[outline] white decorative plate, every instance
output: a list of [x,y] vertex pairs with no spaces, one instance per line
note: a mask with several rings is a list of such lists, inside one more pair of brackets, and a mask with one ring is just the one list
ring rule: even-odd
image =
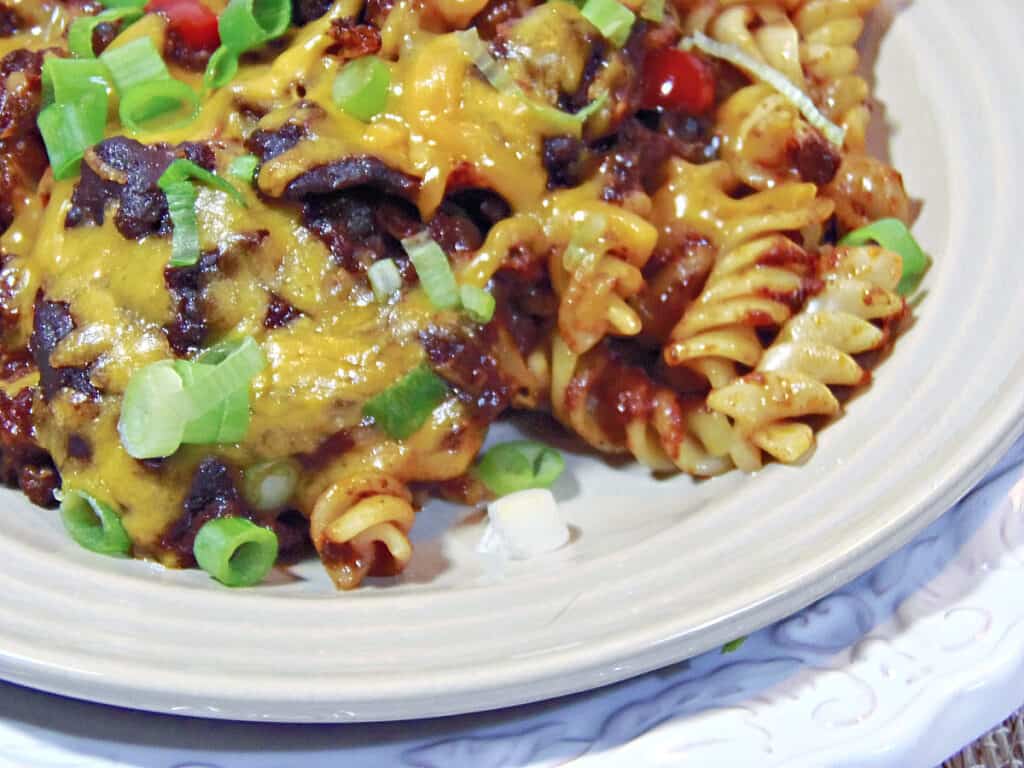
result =
[[872,571],[800,613],[753,635],[740,651],[725,656],[717,651],[628,682],[553,702],[491,713],[408,723],[309,726],[214,722],[146,714],[62,699],[0,683],[0,768],[381,768],[595,768],[629,766],[640,768],[932,768],[1017,708],[1024,697],[1024,601],[1014,599],[1024,574],[1024,444],[1022,440],[977,489],[961,504]]
[[683,477],[657,483],[638,467],[613,469],[592,456],[577,456],[558,492],[576,534],[571,546],[553,555],[497,571],[473,551],[480,527],[456,523],[457,513],[440,505],[427,509],[417,526],[418,556],[400,584],[379,584],[354,594],[334,595],[314,563],[296,570],[297,578],[242,593],[220,589],[199,572],[167,572],[151,565],[98,558],[70,544],[53,514],[37,511],[11,494],[0,532],[0,677],[83,698],[175,713],[250,720],[325,721],[404,718],[483,709],[540,699],[609,683],[689,657],[785,616],[841,586],[910,540],[979,479],[1020,430],[1024,408],[1024,350],[1013,314],[1024,298],[1024,261],[1019,254],[1015,182],[1024,175],[1024,152],[1015,134],[1024,117],[1024,85],[1018,75],[1019,43],[1024,37],[1024,7],[1016,0],[883,2],[867,50],[891,130],[891,152],[912,193],[925,201],[917,232],[936,260],[915,325],[881,368],[871,389],[850,404],[848,415],[822,433],[817,453],[804,468],[769,467],[754,478],[733,475],[700,484]]

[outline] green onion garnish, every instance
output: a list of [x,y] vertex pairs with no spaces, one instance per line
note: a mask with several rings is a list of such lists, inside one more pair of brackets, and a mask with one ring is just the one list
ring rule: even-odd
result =
[[402,277],[393,259],[386,258],[373,263],[367,271],[367,276],[376,299],[380,303],[386,303],[388,299],[402,288]]
[[119,117],[123,125],[131,132],[138,133],[152,130],[156,128],[167,129],[174,129],[190,123],[199,111],[199,97],[192,88],[182,81],[168,78],[149,82],[136,86],[120,95]]
[[665,0],[645,0],[641,9],[640,15],[644,19],[659,24],[664,20]]
[[167,360],[149,365],[141,369],[132,376],[124,393],[118,426],[118,430],[122,445],[129,455],[139,459],[158,458],[170,456],[179,448],[190,411],[190,403],[185,395],[182,379],[175,369],[173,361]]
[[224,517],[210,520],[201,527],[195,539],[193,550],[198,565],[212,577],[226,586],[233,587],[253,586],[263,580],[272,568],[277,558],[279,545],[276,534],[268,528],[261,527],[246,519],[237,517]]
[[100,0],[100,4],[107,8],[136,8],[140,9],[144,7],[148,0]]
[[333,84],[333,98],[335,103],[349,115],[364,122],[368,122],[376,115],[384,111],[387,101],[390,84],[390,71],[386,62],[379,57],[370,55],[358,58],[344,65],[339,72]]
[[363,415],[369,417],[390,437],[401,440],[410,436],[422,426],[436,407],[443,401],[447,393],[447,384],[430,369],[426,364],[422,364],[392,386],[370,399],[363,407]]
[[565,467],[564,457],[556,450],[539,442],[523,440],[500,444],[492,448],[484,455],[475,469],[476,476],[494,493],[499,496],[534,488],[549,488],[562,473]]
[[73,103],[54,103],[42,110],[37,118],[37,124],[44,141],[55,180],[61,180],[73,177],[78,174],[85,151],[103,139],[106,125],[108,97],[104,89],[97,89],[91,92],[82,92]]
[[252,465],[244,471],[243,484],[243,494],[252,507],[260,511],[268,512],[280,509],[289,503],[298,483],[300,472],[298,465],[292,460],[279,460]]
[[924,252],[905,224],[897,218],[884,218],[849,233],[839,241],[839,245],[864,245],[873,242],[886,249],[900,255],[903,263],[903,271],[897,292],[905,296],[913,293],[930,264],[930,259]]
[[478,323],[484,324],[489,323],[493,317],[496,305],[494,297],[486,291],[476,286],[470,285],[463,285],[460,289],[460,297],[462,306],[471,319]]
[[187,181],[174,183],[163,187],[167,199],[169,213],[172,224],[172,253],[169,263],[172,267],[192,266],[199,262],[200,254],[200,245],[195,207],[197,195],[194,185]]
[[83,94],[102,91],[105,95],[111,76],[103,62],[93,60],[67,59],[49,55],[45,60],[42,68],[41,79],[44,104],[60,103],[71,104],[76,103]]
[[95,16],[85,16],[75,19],[69,28],[68,37],[69,49],[74,56],[86,59],[95,59],[96,55],[93,45],[93,38],[96,28],[102,24],[123,22],[125,28],[143,16],[143,12],[140,7],[125,6],[105,11]]
[[255,175],[260,162],[258,157],[254,155],[246,155],[235,158],[230,164],[228,170],[229,174],[250,184],[253,182]]
[[186,159],[177,159],[171,162],[158,181],[158,185],[163,189],[173,184],[195,180],[226,193],[240,205],[246,207],[245,198],[239,190],[224,178],[217,175]]
[[581,15],[593,24],[613,45],[620,47],[624,45],[628,38],[636,18],[631,10],[615,0],[586,0],[581,9]]
[[218,18],[218,27],[222,45],[215,51],[208,63],[203,82],[207,88],[218,88],[227,84],[237,72],[239,57],[244,53],[254,49],[283,34],[290,24],[292,11],[290,0],[232,0]]
[[734,652],[740,649],[740,648],[745,642],[747,638],[745,637],[740,637],[723,645],[721,651],[722,654],[726,654]]
[[124,556],[130,554],[132,543],[120,519],[120,515],[109,505],[81,491],[70,490],[63,492],[60,507],[60,513],[62,521],[71,538],[82,547],[97,553],[112,556]]
[[420,282],[431,304],[439,309],[450,309],[459,305],[459,297],[457,284],[446,255],[439,245],[433,240],[426,229],[413,236],[402,240],[402,244],[418,274]]
[[124,93],[134,86],[147,83],[154,80],[169,79],[170,74],[164,61],[150,37],[144,36],[123,45],[106,50],[99,58],[106,65],[113,79],[114,84],[119,93]]
[[[196,362],[164,360],[144,367],[132,376],[124,395],[118,429],[123,447],[130,456],[141,459],[171,456],[185,442],[199,444],[238,442],[244,438],[249,426],[249,388],[251,381],[266,365],[266,359],[254,339],[248,338],[217,350],[213,357],[202,356]],[[223,350],[231,349],[221,358]]]

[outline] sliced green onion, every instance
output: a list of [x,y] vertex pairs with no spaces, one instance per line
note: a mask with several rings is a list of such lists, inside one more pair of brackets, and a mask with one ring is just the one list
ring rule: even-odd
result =
[[63,492],[60,501],[60,513],[63,524],[73,540],[84,548],[97,553],[112,556],[127,556],[131,551],[132,543],[121,521],[120,516],[111,506],[82,491],[71,490]]
[[239,59],[240,53],[222,45],[218,47],[209,60],[204,75],[204,86],[209,89],[221,88],[233,79],[239,68]]
[[165,360],[143,367],[132,376],[124,393],[118,427],[121,444],[129,455],[138,459],[160,458],[172,455],[180,446],[186,422],[190,414],[190,402],[184,392],[182,379],[175,369],[173,361]]
[[186,159],[177,159],[171,162],[158,181],[158,185],[163,189],[175,184],[188,181],[193,179],[224,192],[234,199],[239,205],[246,206],[245,198],[240,191],[224,178],[217,175]]
[[539,442],[524,440],[500,444],[490,449],[481,459],[475,470],[476,476],[494,493],[499,496],[534,488],[549,488],[565,469],[565,460],[558,451]]
[[863,245],[873,242],[888,250],[900,254],[904,270],[896,292],[905,296],[913,293],[930,264],[930,260],[904,223],[897,218],[886,218],[874,222],[866,226],[851,232],[839,241],[839,245]]
[[279,546],[276,534],[268,528],[261,527],[246,519],[237,517],[223,517],[210,520],[201,527],[195,539],[193,552],[199,566],[216,580],[229,587],[242,587],[255,585],[263,580],[272,568],[277,559]]
[[380,303],[386,303],[388,299],[400,290],[402,286],[402,278],[396,264],[392,259],[387,258],[374,262],[367,271],[367,275],[376,300]]
[[222,46],[240,53],[251,50],[283,34],[287,29],[291,21],[292,11],[290,0],[231,0],[220,16],[218,25]]
[[96,55],[93,45],[93,39],[96,28],[103,24],[114,24],[122,21],[126,27],[142,17],[143,13],[140,7],[134,7],[126,6],[105,11],[95,16],[85,16],[75,19],[69,28],[68,37],[69,50],[77,57],[87,59],[95,59]]
[[680,48],[684,50],[698,49],[707,54],[724,60],[743,70],[756,79],[768,84],[795,106],[804,116],[810,124],[817,128],[827,139],[838,147],[842,147],[845,141],[846,129],[833,123],[817,108],[812,99],[796,85],[783,73],[757,60],[736,46],[719,42],[698,31],[680,43]]
[[37,118],[37,124],[44,141],[55,180],[61,180],[74,177],[79,173],[81,161],[86,150],[102,140],[105,132],[107,112],[107,93],[101,89],[89,93],[82,93],[74,103],[54,103],[42,110]]
[[607,225],[606,217],[602,214],[594,214],[586,218],[575,227],[570,240],[563,255],[563,264],[565,269],[572,272],[585,265],[601,247],[601,239],[604,235]]
[[142,9],[149,0],[99,0],[101,5],[107,8],[114,8],[118,9],[123,8],[133,8]]
[[604,106],[608,99],[607,94],[603,94],[581,110],[574,114],[564,112],[528,96],[512,78],[500,63],[490,53],[486,43],[481,39],[475,27],[454,33],[464,53],[472,62],[494,88],[523,100],[531,111],[559,132],[579,137],[586,120]]
[[665,6],[665,0],[645,0],[640,13],[641,17],[646,20],[659,24],[663,23]]
[[721,651],[722,654],[726,654],[734,652],[740,649],[740,648],[745,642],[747,638],[745,637],[740,637],[723,645]]
[[432,305],[439,309],[449,309],[458,306],[459,298],[457,284],[446,254],[432,238],[426,229],[412,237],[403,239],[401,242],[416,270],[421,284]]
[[[190,123],[199,111],[199,97],[192,88],[182,81],[170,78],[147,81],[120,94],[119,116],[122,124],[135,134],[156,128],[171,129]],[[154,123],[159,117],[159,124]]]
[[390,84],[390,70],[387,63],[379,57],[370,55],[361,57],[349,62],[342,67],[335,79],[333,86],[333,98],[335,103],[349,115],[364,122],[368,122],[376,115],[384,111],[387,101]]
[[191,410],[197,418],[217,409],[219,405],[240,390],[248,391],[249,383],[267,366],[267,359],[254,339],[247,337],[217,365],[201,365],[194,372],[194,378],[185,389],[185,393],[191,402]]
[[135,86],[145,84],[151,81],[170,79],[170,74],[164,61],[150,37],[144,36],[123,45],[106,50],[99,58],[108,68],[119,93],[125,93]]
[[194,184],[184,181],[164,186],[172,227],[172,254],[169,264],[173,267],[192,266],[199,262],[200,248],[197,220],[195,210],[197,195]]
[[615,0],[586,0],[581,9],[581,15],[593,24],[607,40],[617,47],[623,46],[628,39],[636,17],[630,9]]
[[41,75],[41,79],[44,104],[61,103],[75,103],[83,94],[96,92],[102,90],[105,96],[111,75],[104,64],[95,60],[67,59],[49,55],[44,62]]
[[[251,421],[248,386],[244,386],[228,396],[215,408],[185,423],[181,444],[227,444],[239,442],[246,437]],[[196,362],[176,360],[175,369],[181,377],[186,393],[194,384],[196,375],[204,373],[214,366]]]
[[447,384],[423,363],[395,384],[367,401],[363,408],[363,415],[371,418],[390,437],[401,440],[408,438],[422,426],[436,407],[443,401],[447,393]]
[[254,155],[245,155],[235,158],[230,164],[228,170],[229,174],[248,183],[252,183],[260,162],[259,158]]
[[244,471],[243,484],[243,494],[252,507],[260,511],[268,512],[280,509],[289,503],[298,484],[300,469],[294,460],[279,460],[252,465]]
[[489,323],[493,317],[496,305],[494,297],[486,291],[476,286],[470,285],[463,285],[460,289],[460,297],[463,308],[470,317],[476,322],[483,324]]

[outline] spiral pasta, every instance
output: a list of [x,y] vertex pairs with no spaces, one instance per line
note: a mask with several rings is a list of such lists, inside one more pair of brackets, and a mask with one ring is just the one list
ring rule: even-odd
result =
[[899,319],[906,310],[905,300],[895,292],[903,269],[899,255],[877,247],[840,248],[822,255],[821,274],[824,288],[796,315],[785,324],[775,342],[768,348],[753,372],[708,395],[707,404],[713,411],[728,415],[745,438],[781,462],[798,462],[814,445],[813,429],[798,419],[812,415],[833,416],[841,409],[829,386],[855,386],[865,383],[869,375],[852,356],[882,347],[888,337],[885,328]]
[[368,472],[336,481],[319,496],[310,515],[310,535],[326,570],[339,589],[353,589],[368,575],[393,575],[401,572],[411,558],[412,548],[408,535],[415,517],[411,494],[403,484],[388,475]]

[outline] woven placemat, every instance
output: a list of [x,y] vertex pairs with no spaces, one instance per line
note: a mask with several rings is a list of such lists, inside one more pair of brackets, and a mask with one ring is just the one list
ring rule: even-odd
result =
[[1024,709],[1022,709],[945,763],[941,768],[1024,768]]

